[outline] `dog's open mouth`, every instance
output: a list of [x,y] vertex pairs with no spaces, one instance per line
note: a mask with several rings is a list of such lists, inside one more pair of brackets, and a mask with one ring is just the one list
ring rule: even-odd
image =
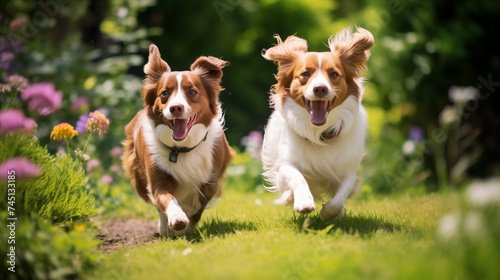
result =
[[171,129],[173,133],[173,139],[176,141],[180,141],[184,140],[187,136],[191,128],[194,124],[196,120],[197,116],[197,113],[194,113],[190,118],[186,119],[173,119],[167,120],[168,125]]
[[309,100],[305,98],[304,99],[305,106],[311,117],[311,121],[313,125],[320,126],[326,123],[326,119],[328,114],[332,108],[335,100],[335,96],[332,100]]

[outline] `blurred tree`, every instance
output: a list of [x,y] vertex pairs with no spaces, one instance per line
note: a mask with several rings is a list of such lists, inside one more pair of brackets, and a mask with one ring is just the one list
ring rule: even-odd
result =
[[[460,158],[479,146],[485,151],[483,155],[467,172],[474,176],[491,176],[500,172],[500,150],[499,144],[500,117],[498,113],[500,82],[500,50],[497,46],[500,42],[497,31],[500,1],[485,1],[479,2],[467,0],[453,1],[395,1],[380,0],[371,2],[365,11],[372,9],[377,12],[370,17],[364,17],[365,23],[374,27],[372,31],[376,34],[377,43],[373,51],[376,55],[371,59],[371,82],[374,82],[379,104],[387,110],[395,110],[401,115],[395,123],[408,132],[411,126],[417,125],[424,128],[431,146],[437,144],[444,146],[448,178],[453,172],[453,168],[457,166]],[[445,106],[453,103],[448,99],[450,88],[454,86],[472,86],[479,90],[478,99],[466,103],[461,117],[463,126],[468,126],[469,130],[457,139],[445,136],[438,139],[433,135],[439,132],[439,115]],[[426,167],[433,171],[430,179],[437,184],[437,153],[431,149],[427,151]],[[466,147],[460,146],[467,135],[473,133],[474,129],[481,130],[477,141]]]
[[[222,84],[226,89],[220,96],[226,114],[227,134],[231,145],[240,145],[240,140],[252,130],[262,130],[271,112],[268,103],[268,91],[275,82],[273,75],[276,71],[276,66],[262,58],[260,54],[262,49],[271,47],[275,43],[274,34],[278,34],[283,38],[295,34],[308,40],[312,50],[328,50],[324,44],[335,31],[331,29],[332,21],[331,13],[336,9],[336,1],[310,1],[302,0],[284,1],[216,0],[214,1],[162,1],[141,15],[140,20],[150,26],[161,26],[164,31],[163,35],[150,37],[151,41],[158,45],[163,57],[173,69],[187,70],[192,62],[200,55],[210,55],[220,57],[230,62],[230,66],[224,70]],[[143,75],[142,69],[136,69],[137,75]]]
[[[447,179],[460,177],[452,173],[467,173],[474,176],[489,176],[500,171],[499,127],[500,118],[494,107],[499,105],[500,67],[500,53],[495,29],[500,11],[500,2],[492,0],[477,3],[471,0],[435,2],[431,0],[414,1],[382,0],[365,1],[325,0],[265,0],[161,1],[122,0],[104,1],[93,0],[62,2],[56,1],[13,0],[0,3],[1,34],[15,34],[22,42],[9,70],[1,73],[2,78],[15,72],[28,77],[31,83],[51,80],[64,95],[62,110],[44,119],[38,119],[38,135],[43,144],[53,124],[63,120],[75,123],[80,114],[99,108],[109,111],[111,123],[110,137],[101,142],[99,149],[108,150],[123,139],[123,127],[142,106],[139,95],[142,71],[150,42],[158,45],[164,59],[176,70],[186,70],[199,55],[211,55],[223,58],[232,64],[225,69],[222,85],[227,89],[220,95],[226,115],[227,134],[231,145],[240,145],[240,140],[252,130],[262,130],[271,112],[268,105],[268,90],[275,81],[276,66],[260,57],[262,49],[270,47],[276,42],[272,35],[279,34],[283,39],[293,34],[307,39],[311,50],[325,52],[328,37],[346,27],[355,25],[365,27],[375,35],[375,42],[365,75],[368,79],[364,102],[368,110],[370,122],[370,135],[368,153],[363,167],[367,183],[377,190],[391,190],[425,181],[435,188],[444,167]],[[473,86],[479,90],[479,97],[453,112],[461,112],[461,131],[453,137],[434,137],[440,126],[439,117],[444,107],[454,105],[448,97],[451,86]],[[420,150],[423,156],[399,156],[407,133],[412,126],[421,126],[427,134]],[[466,165],[475,164],[470,168],[458,163],[476,147],[485,152],[477,162],[472,157]],[[83,96],[88,98],[90,104],[82,110],[71,110],[71,104]],[[7,57],[6,41],[5,36],[0,39],[1,54]],[[387,178],[393,175],[402,179],[395,184]],[[58,2],[58,7],[47,4]],[[472,136],[478,131],[477,141]]]

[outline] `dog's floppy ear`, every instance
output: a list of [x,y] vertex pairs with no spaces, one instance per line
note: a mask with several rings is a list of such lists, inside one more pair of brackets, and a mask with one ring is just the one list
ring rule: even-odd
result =
[[152,77],[153,78],[158,78],[165,72],[170,72],[171,70],[169,66],[165,61],[161,59],[161,56],[159,50],[157,46],[153,44],[151,44],[149,48],[149,55],[147,64],[145,65],[143,70],[145,74]]
[[153,105],[155,101],[156,97],[156,86],[158,82],[162,75],[166,72],[170,72],[171,70],[169,66],[161,57],[159,50],[155,44],[151,44],[149,48],[149,56],[147,64],[144,67],[144,71],[146,75],[142,88],[141,95],[143,99],[145,107],[149,105]]
[[228,62],[218,58],[211,56],[201,56],[190,66],[190,70],[194,72],[205,78],[211,79],[220,80],[223,74],[222,70],[228,63]]
[[211,56],[201,56],[190,66],[190,70],[199,75],[203,84],[206,89],[210,99],[210,107],[211,111],[215,116],[217,113],[217,109],[218,99],[219,93],[224,89],[220,86],[220,82],[223,75],[222,69],[228,64],[228,62],[218,58]]
[[293,35],[289,37],[283,42],[280,36],[276,34],[274,37],[277,41],[276,45],[266,50],[265,49],[262,51],[262,55],[265,59],[273,61],[277,61],[280,65],[290,63],[296,58],[299,53],[303,53],[307,52],[308,48],[306,40]]
[[308,51],[307,41],[294,35],[290,36],[283,42],[279,35],[274,35],[277,41],[276,45],[268,49],[267,50],[263,49],[261,54],[265,59],[278,62],[278,71],[276,78],[278,82],[276,86],[275,85],[276,92],[283,92],[290,87],[290,84],[293,78],[293,62],[299,55]]
[[371,53],[367,50],[372,47],[374,43],[374,38],[372,34],[365,29],[358,27],[356,33],[352,34],[350,28],[345,29],[336,36],[329,39],[329,46],[332,52],[338,54],[341,59],[349,77],[354,78],[359,77],[359,72],[365,70],[366,66],[365,64]]

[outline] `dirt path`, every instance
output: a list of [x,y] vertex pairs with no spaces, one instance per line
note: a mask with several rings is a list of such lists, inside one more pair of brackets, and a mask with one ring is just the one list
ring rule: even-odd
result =
[[101,228],[97,238],[103,241],[100,247],[101,251],[108,254],[111,253],[119,248],[124,246],[128,248],[134,247],[138,245],[156,243],[159,237],[156,224],[155,222],[132,219],[115,218],[101,222],[97,221]]

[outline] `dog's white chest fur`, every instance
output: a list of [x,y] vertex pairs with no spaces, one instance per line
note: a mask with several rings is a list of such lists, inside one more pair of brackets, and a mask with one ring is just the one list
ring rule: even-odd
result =
[[[367,119],[365,111],[356,98],[350,97],[341,105],[331,112],[325,125],[319,127],[311,125],[308,113],[294,102],[285,102],[283,106],[278,106],[271,116],[265,130],[265,135],[262,152],[262,156],[266,179],[271,183],[270,191],[277,191],[283,195],[278,201],[283,203],[290,199],[288,186],[280,185],[278,176],[280,167],[286,165],[291,165],[298,169],[307,181],[313,195],[316,200],[330,199],[335,193],[337,186],[348,176],[357,171],[364,152],[364,144],[367,125]],[[321,140],[321,134],[330,127],[342,124],[341,135],[329,140]]]
[[[187,140],[180,143],[175,143],[173,139],[171,130],[165,125],[154,126],[154,122],[145,115],[142,115],[140,121],[141,126],[143,130],[143,136],[148,148],[157,168],[161,169],[169,174],[176,180],[178,184],[176,189],[172,195],[176,198],[183,211],[189,216],[197,212],[201,206],[199,198],[201,185],[211,181],[213,174],[213,150],[217,137],[219,137],[223,131],[221,116],[217,116],[207,128],[200,124],[194,125]],[[190,152],[178,154],[177,162],[169,162],[169,156],[172,151],[168,147],[179,145],[190,147],[198,146]],[[203,142],[203,140],[206,134],[206,138]]]

